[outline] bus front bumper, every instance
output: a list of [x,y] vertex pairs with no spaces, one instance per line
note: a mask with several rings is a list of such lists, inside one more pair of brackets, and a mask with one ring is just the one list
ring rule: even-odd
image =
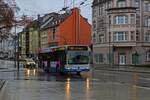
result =
[[87,72],[91,70],[88,68],[65,68],[64,71],[67,72]]

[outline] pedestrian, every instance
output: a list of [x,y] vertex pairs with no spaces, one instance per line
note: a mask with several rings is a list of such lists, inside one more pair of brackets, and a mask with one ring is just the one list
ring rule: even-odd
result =
[[59,72],[61,64],[60,61],[60,59],[58,59],[56,65],[56,72]]

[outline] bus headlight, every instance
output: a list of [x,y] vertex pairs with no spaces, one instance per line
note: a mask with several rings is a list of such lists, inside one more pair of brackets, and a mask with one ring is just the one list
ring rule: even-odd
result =
[[70,69],[68,66],[66,69]]
[[30,63],[27,63],[27,65],[30,65]]
[[70,67],[68,66],[64,67],[68,70],[70,70]]

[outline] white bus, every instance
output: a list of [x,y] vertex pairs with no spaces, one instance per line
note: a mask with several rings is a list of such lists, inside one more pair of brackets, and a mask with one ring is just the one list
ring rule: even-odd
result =
[[76,72],[78,75],[81,72],[86,72],[90,70],[91,54],[91,48],[90,50],[89,46],[73,45],[66,46],[68,45],[64,46],[61,46],[57,47],[57,46],[49,48],[45,48],[40,50],[39,58],[40,64],[43,69],[47,71],[54,72],[59,72],[63,73]]

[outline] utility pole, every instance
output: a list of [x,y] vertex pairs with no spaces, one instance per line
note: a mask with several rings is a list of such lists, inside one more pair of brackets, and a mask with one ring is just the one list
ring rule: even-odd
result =
[[38,30],[37,28],[38,32],[38,51],[37,56],[38,60],[38,67],[40,63],[39,62],[40,62],[39,59],[39,51],[41,48],[41,37],[40,39],[41,35],[40,28],[40,22],[41,24],[40,19],[40,15],[38,13],[37,17],[38,16],[37,26]]
[[[16,67],[18,72],[19,70],[19,35],[17,35],[17,25],[15,21],[15,69]],[[16,17],[15,20],[16,22]]]
[[38,24],[37,22],[38,26],[37,24],[38,32],[38,36],[39,42],[38,40],[39,50],[41,47],[41,41],[40,36],[41,38],[40,29],[40,15],[38,13]]
[[19,71],[19,56],[20,52],[19,45],[19,33],[17,36],[17,48],[18,46],[17,51],[17,71]]
[[16,47],[17,49],[16,44],[17,44],[16,41],[17,38],[16,35],[17,37],[16,33],[17,35],[16,30],[16,21],[15,24],[15,39],[14,37],[15,41],[14,39],[15,43],[15,54],[14,52],[15,60],[15,69],[17,65],[17,60],[16,51],[17,53]]
[[111,22],[110,24],[111,19],[110,21],[110,14],[108,17],[109,17],[108,21],[109,20],[108,24],[109,24],[108,34],[109,36],[109,67],[111,67],[111,52],[110,48],[111,36],[110,30],[110,26]]

